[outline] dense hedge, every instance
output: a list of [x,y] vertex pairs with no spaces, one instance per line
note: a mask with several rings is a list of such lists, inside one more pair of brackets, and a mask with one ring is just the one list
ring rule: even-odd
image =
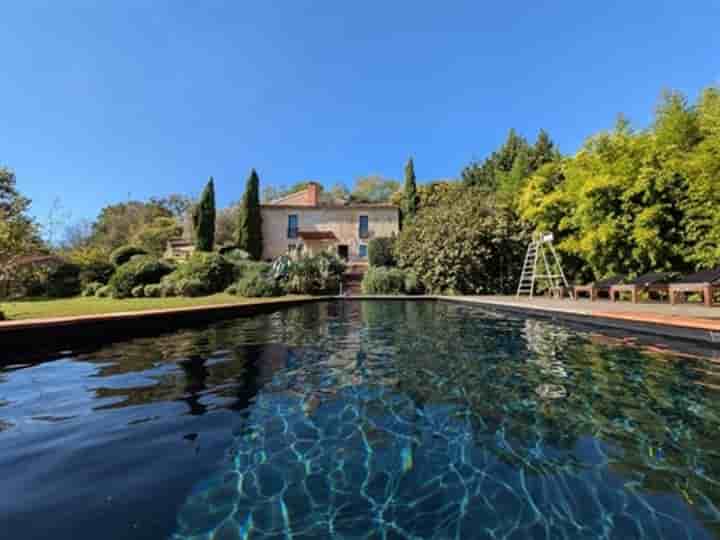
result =
[[371,239],[368,244],[368,258],[370,266],[381,266],[388,267],[397,265],[394,253],[395,236],[391,237],[379,237]]
[[147,251],[142,248],[132,245],[126,245],[118,248],[111,253],[109,258],[111,265],[112,263],[115,267],[119,267],[128,262],[133,257],[137,255],[147,255]]
[[141,255],[133,258],[129,261],[119,267],[109,282],[114,297],[123,298],[131,296],[133,289],[140,285],[145,285],[159,282],[163,277],[169,274],[173,271],[173,267],[168,262],[160,260],[148,255]]
[[91,283],[96,283],[107,284],[115,271],[115,267],[113,264],[104,262],[93,262],[88,264],[84,265],[80,273],[80,281],[83,287],[84,287]]
[[81,282],[80,277],[81,267],[73,263],[63,263],[49,270],[46,286],[48,296],[55,298],[69,297],[77,295],[81,292]]

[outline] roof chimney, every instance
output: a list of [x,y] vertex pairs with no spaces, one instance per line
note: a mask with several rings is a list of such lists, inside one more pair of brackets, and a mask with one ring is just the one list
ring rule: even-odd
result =
[[307,201],[310,206],[319,206],[319,200],[320,188],[319,184],[313,182],[309,182],[307,189]]

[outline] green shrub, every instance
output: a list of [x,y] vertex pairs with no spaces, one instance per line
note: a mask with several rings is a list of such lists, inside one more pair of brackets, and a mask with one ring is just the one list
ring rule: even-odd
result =
[[119,267],[130,261],[135,255],[147,255],[147,251],[137,246],[130,245],[126,245],[118,248],[111,253],[109,260],[115,267]]
[[144,289],[146,285],[144,285],[140,284],[132,288],[131,293],[132,297],[139,298],[140,298],[144,297]]
[[277,281],[268,275],[257,274],[241,278],[237,283],[227,290],[232,294],[236,294],[245,297],[272,297],[281,296],[283,292]]
[[419,294],[423,292],[423,288],[421,283],[416,273],[410,271],[405,273],[404,285],[404,289],[406,294]]
[[483,294],[508,294],[516,290],[528,241],[527,225],[518,220],[512,209],[480,188],[463,188],[449,195],[438,206],[421,209],[412,221],[404,225],[397,239],[394,251],[399,266],[414,271],[424,287],[432,293]]
[[78,265],[73,263],[63,263],[50,270],[47,277],[47,294],[49,297],[58,298],[75,296],[81,292],[80,272],[82,268]]
[[287,274],[284,281],[284,285],[287,292],[299,294],[316,294],[337,292],[339,288],[345,268],[344,262],[334,254],[328,252],[324,252],[315,256],[302,256],[298,259],[290,262],[287,269]]
[[150,298],[155,298],[161,296],[161,284],[148,284],[150,285],[145,285],[144,290],[144,296]]
[[112,296],[113,294],[113,290],[111,286],[109,285],[105,285],[97,289],[95,293],[95,297],[100,298],[107,298]]
[[124,298],[130,296],[134,287],[141,285],[145,285],[159,282],[162,278],[173,271],[173,267],[165,261],[161,261],[149,255],[135,257],[119,267],[109,282],[115,297]]
[[106,262],[94,262],[89,264],[84,265],[79,275],[81,284],[84,287],[91,283],[96,283],[107,284],[115,270],[114,265]]
[[361,286],[363,294],[402,294],[406,292],[405,286],[406,284],[406,273],[400,269],[396,268],[376,267],[370,267],[364,276]]
[[175,294],[179,296],[190,297],[195,297],[207,295],[208,291],[206,285],[200,280],[196,278],[185,278],[174,283]]
[[370,266],[380,266],[387,267],[396,266],[396,261],[394,253],[395,236],[391,237],[379,237],[371,239],[368,244],[368,258]]
[[175,281],[165,279],[159,284],[160,290],[160,297],[170,297],[177,296],[176,287],[177,282]]
[[[202,294],[211,294],[225,290],[235,279],[238,271],[233,264],[217,253],[196,252],[187,260],[179,264],[177,268],[163,279],[164,289],[168,291],[173,289],[175,294],[182,295],[181,289],[186,286],[180,282],[192,281],[202,283]],[[190,285],[187,290],[195,294],[200,288],[196,285]],[[163,294],[168,296],[173,294]]]
[[222,255],[228,260],[232,262],[236,262],[247,261],[251,259],[249,253],[234,246],[229,246],[220,249],[219,252]]
[[104,284],[99,282],[91,282],[84,286],[82,293],[82,296],[87,297],[91,297],[95,296],[97,292],[100,288],[104,286]]
[[269,263],[257,261],[243,261],[235,264],[235,270],[237,278],[248,277],[268,273],[270,272],[271,266]]

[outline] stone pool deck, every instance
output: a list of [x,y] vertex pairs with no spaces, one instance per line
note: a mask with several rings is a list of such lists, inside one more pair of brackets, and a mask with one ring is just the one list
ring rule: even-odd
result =
[[436,298],[446,301],[465,303],[522,314],[572,322],[590,326],[602,327],[625,331],[629,334],[636,332],[670,338],[678,338],[720,346],[720,307],[707,307],[697,304],[678,304],[613,302],[606,300],[584,300],[537,298],[530,299],[525,297],[519,299],[514,296],[459,296],[445,297],[441,296]]
[[617,334],[631,336],[636,333],[674,339],[682,339],[720,348],[720,307],[708,308],[701,305],[682,304],[673,306],[665,304],[577,300],[557,300],[544,298],[518,299],[513,296],[363,296],[331,297],[285,299],[237,304],[225,304],[52,318],[0,321],[0,362],[3,350],[62,346],[69,341],[107,340],[122,336],[147,335],[226,318],[248,316],[276,311],[288,307],[314,302],[332,300],[361,301],[382,299],[389,300],[444,301],[464,304],[578,324],[587,327],[611,329]]

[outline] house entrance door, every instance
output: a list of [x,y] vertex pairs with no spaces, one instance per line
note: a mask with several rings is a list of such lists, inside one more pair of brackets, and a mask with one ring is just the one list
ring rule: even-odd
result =
[[349,249],[348,245],[338,245],[338,256],[344,260],[348,261],[349,255]]

